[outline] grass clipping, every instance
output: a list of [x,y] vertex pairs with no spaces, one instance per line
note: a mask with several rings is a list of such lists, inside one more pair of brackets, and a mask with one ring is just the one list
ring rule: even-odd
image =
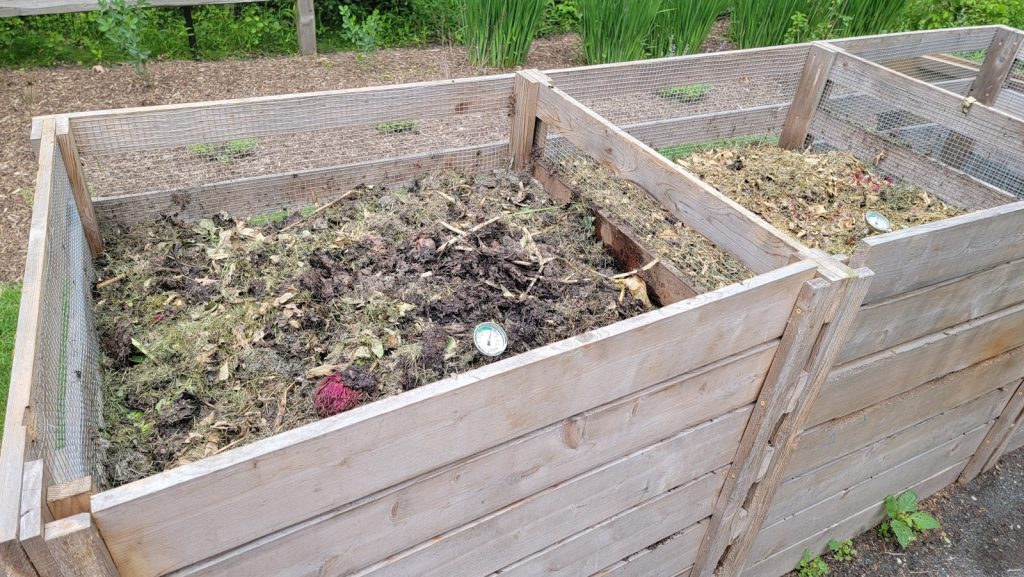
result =
[[432,176],[413,190],[360,190],[327,207],[295,213],[278,212],[247,220],[216,218],[189,225],[166,221],[109,236],[106,261],[99,263],[98,277],[115,280],[98,284],[96,320],[106,358],[104,393],[109,485],[118,485],[316,420],[314,397],[319,381],[342,380],[362,404],[492,362],[475,350],[471,334],[477,322],[499,321],[510,338],[507,357],[635,315],[650,306],[637,277],[622,277],[595,237],[588,211],[580,205],[554,206],[537,182],[501,172],[472,181],[453,174]]

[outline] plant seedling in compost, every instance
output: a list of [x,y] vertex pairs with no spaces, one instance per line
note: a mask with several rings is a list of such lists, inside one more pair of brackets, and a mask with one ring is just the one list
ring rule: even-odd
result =
[[217,160],[226,166],[230,164],[231,160],[248,156],[252,154],[258,146],[258,139],[252,138],[239,139],[219,143],[205,143],[190,145],[188,149],[190,153],[201,157],[207,160]]
[[848,539],[841,541],[834,539],[830,539],[828,543],[828,547],[831,553],[831,557],[838,562],[848,562],[858,555],[858,551],[853,544],[852,539]]
[[393,121],[383,122],[376,125],[375,129],[382,134],[419,133],[419,123],[415,120],[397,120]]
[[822,559],[820,555],[816,555],[809,549],[805,549],[802,556],[801,560],[796,568],[797,572],[800,577],[821,577],[829,573],[829,568],[826,562]]
[[901,547],[905,548],[921,534],[927,531],[941,528],[941,524],[929,513],[919,510],[918,497],[914,491],[909,490],[897,496],[890,495],[885,498],[885,508],[888,519],[881,524],[879,531],[882,537],[894,537]]
[[665,87],[658,90],[658,96],[665,99],[675,101],[681,103],[690,103],[700,101],[713,89],[713,85],[708,83],[698,83],[694,84],[670,87]]

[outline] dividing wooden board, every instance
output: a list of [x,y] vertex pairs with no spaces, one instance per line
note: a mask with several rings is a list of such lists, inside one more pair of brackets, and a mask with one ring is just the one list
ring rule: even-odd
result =
[[983,26],[884,34],[828,41],[832,45],[871,60],[898,58],[959,51],[984,50],[988,48],[994,35],[1001,26]]
[[[471,459],[456,463],[334,511],[181,571],[178,575],[247,575],[259,573],[316,572],[327,566],[340,573],[352,572],[467,523],[577,475],[721,414],[753,402],[778,347],[774,342],[744,352],[689,374],[675,377],[640,392],[552,424],[521,438],[505,443]],[[362,531],[367,526],[375,526],[375,531]],[[338,534],[351,536],[339,542]]]
[[[884,510],[881,497],[863,509],[840,520],[833,520],[823,525],[823,529],[806,538],[796,542],[767,558],[752,562],[744,572],[742,577],[760,577],[782,575],[792,570],[799,562],[803,549],[808,548],[818,554],[825,550],[828,540],[834,538],[840,540],[856,536],[863,532],[876,527],[884,519]],[[965,459],[927,478],[910,485],[889,487],[888,493],[896,494],[908,489],[913,489],[922,499],[928,497],[954,482],[966,463]]]
[[[1024,201],[1022,201],[868,238],[861,241],[851,258],[851,266],[872,268],[876,276],[866,299],[868,303],[937,283],[964,276],[1002,264],[1024,258]],[[908,262],[913,264],[913,274],[906,274]]]
[[690,572],[688,568],[692,563],[701,540],[706,530],[707,522],[703,521],[685,529],[652,547],[643,549],[616,563],[595,573],[590,577],[689,577]]
[[[939,330],[986,315],[1024,301],[1024,259],[1008,263],[881,300],[861,308],[837,362],[841,364],[894,346]],[[907,274],[915,274],[917,268],[909,263],[904,269]]]
[[815,43],[810,49],[801,76],[799,87],[787,115],[779,141],[780,147],[798,151],[803,148],[808,134],[808,129],[811,120],[825,91],[831,68],[838,50],[825,43]]
[[[846,364],[834,369],[823,389],[807,423],[808,427],[863,409],[934,379],[972,366],[1024,345],[1024,331],[1019,330],[1024,322],[1024,303],[897,346]],[[996,384],[1003,384],[1009,381],[1008,377]]]
[[92,512],[121,571],[134,576],[156,576],[228,550],[586,410],[722,358],[778,338],[785,327],[800,287],[816,273],[813,263],[801,262],[735,285],[629,319],[438,382],[93,496]]
[[1012,69],[1018,52],[1024,45],[1024,32],[1007,28],[1001,28],[996,31],[983,63],[968,94],[984,105],[993,105],[997,97]]
[[770,226],[763,220],[614,125],[597,115],[557,88],[542,86],[538,98],[538,117],[587,154],[619,175],[644,189],[683,222],[731,254],[757,274],[772,270],[802,256],[807,251],[792,239]]
[[658,120],[622,125],[622,129],[649,147],[655,149],[750,136],[765,136],[780,133],[789,108],[789,102],[721,112],[714,112],[665,120]]

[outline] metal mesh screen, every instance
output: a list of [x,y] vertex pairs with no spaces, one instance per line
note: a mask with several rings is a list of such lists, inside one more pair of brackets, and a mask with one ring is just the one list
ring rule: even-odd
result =
[[[979,207],[943,194],[943,190],[957,185],[947,177],[968,175],[995,188],[1024,197],[1024,162],[1001,144],[1000,136],[1005,130],[991,119],[933,110],[929,103],[885,80],[873,79],[875,92],[870,95],[859,88],[864,81],[857,73],[843,67],[834,67],[827,87],[811,126],[815,145],[850,151],[866,163],[875,165],[892,176],[920,185],[950,202],[972,208]],[[879,93],[898,95],[898,98],[880,98]],[[907,153],[913,155],[914,161],[905,161]]]
[[57,484],[91,474],[100,476],[99,431],[101,413],[99,353],[96,331],[93,326],[91,288],[94,277],[94,270],[63,160],[58,149],[55,154],[47,231],[46,269],[41,289],[40,328],[37,342],[35,382],[31,392],[31,404],[35,418],[35,435],[29,450],[33,458],[44,458]]
[[1024,49],[1017,56],[1007,78],[1004,83],[996,100],[995,107],[1024,120]]
[[797,88],[808,46],[798,45],[759,50],[706,54],[688,57],[669,58],[635,63],[554,71],[549,73],[556,86],[645,143],[671,157],[688,154],[696,144],[705,146],[742,141],[770,140],[777,137]]

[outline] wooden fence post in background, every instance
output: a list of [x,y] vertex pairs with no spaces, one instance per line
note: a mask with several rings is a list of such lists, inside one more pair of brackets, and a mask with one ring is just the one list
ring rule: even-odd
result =
[[69,128],[69,121],[67,117],[57,117],[56,122],[56,138],[70,182],[76,204],[86,239],[93,257],[98,256],[103,250],[103,243],[88,186],[74,137]]
[[792,150],[802,149],[805,143],[810,123],[826,88],[828,78],[838,49],[824,43],[814,43],[809,50],[795,97],[789,108],[783,127],[779,142],[780,147]]
[[977,102],[989,106],[993,105],[1002,87],[1011,71],[1017,54],[1024,42],[1024,33],[1008,28],[1001,28],[996,31],[984,61],[967,95],[973,97]]
[[297,0],[297,7],[296,14],[298,38],[299,46],[301,54],[306,55],[317,54],[316,33],[316,28],[314,8],[314,0]]
[[548,85],[551,81],[548,77],[537,70],[524,70],[515,75],[513,91],[514,105],[511,127],[509,152],[512,159],[512,169],[519,170],[526,168],[530,163],[536,137],[544,138],[544,129],[538,135],[537,103],[540,84]]

